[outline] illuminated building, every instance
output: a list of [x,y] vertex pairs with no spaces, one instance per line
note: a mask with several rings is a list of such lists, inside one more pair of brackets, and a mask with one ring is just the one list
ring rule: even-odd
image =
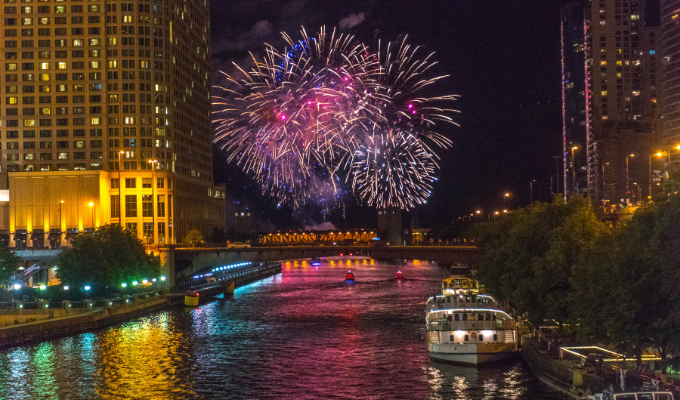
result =
[[663,55],[665,62],[664,107],[664,143],[665,151],[670,151],[671,167],[677,168],[680,163],[680,154],[675,148],[680,142],[680,0],[661,0],[662,14],[662,37]]
[[[652,0],[595,0],[575,2],[566,8],[562,13],[564,121],[564,171],[565,193],[586,192],[594,199],[618,202],[622,199],[639,200],[638,192],[625,193],[637,181],[644,188],[648,187],[648,157],[660,143],[659,123],[661,96],[661,57],[656,53],[660,46],[659,5]],[[638,158],[632,160],[626,174],[626,155],[638,153]],[[578,147],[574,154],[576,171],[571,169],[572,147]],[[578,71],[578,64],[582,64],[583,72]]]
[[154,2],[86,1],[79,0],[22,2],[6,0],[3,7],[2,52],[0,121],[2,150],[0,189],[8,190],[0,199],[0,227],[11,247],[59,247],[76,234],[86,232],[104,224],[121,224],[138,232],[139,237],[148,243],[173,243],[181,240],[188,230],[196,228],[207,234],[213,226],[223,226],[223,189],[213,185],[210,110],[209,4],[202,0]]

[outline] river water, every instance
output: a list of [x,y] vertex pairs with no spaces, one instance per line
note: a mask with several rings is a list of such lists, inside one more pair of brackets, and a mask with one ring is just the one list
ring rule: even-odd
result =
[[[281,274],[237,289],[233,298],[221,298],[195,309],[178,308],[160,312],[103,330],[0,352],[0,399],[266,399],[335,399],[358,398],[395,399],[561,399],[557,395],[546,391],[520,361],[483,368],[463,367],[435,362],[429,359],[425,344],[424,304],[427,297],[439,292],[440,282],[448,273],[440,266],[415,261],[399,267],[367,260],[324,262],[319,268],[303,263],[287,263]],[[351,268],[358,281],[353,284],[344,283],[345,272]],[[407,279],[397,282],[393,277],[400,267]]]

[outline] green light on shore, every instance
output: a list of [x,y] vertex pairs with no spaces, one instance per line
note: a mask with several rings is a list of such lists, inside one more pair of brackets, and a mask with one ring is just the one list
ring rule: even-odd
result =
[[126,283],[122,283],[121,285],[123,288],[127,287],[127,284]]
[[43,284],[39,286],[40,290],[46,290],[46,285]]
[[132,282],[133,286],[137,286],[138,284],[138,282],[136,281],[134,281]]

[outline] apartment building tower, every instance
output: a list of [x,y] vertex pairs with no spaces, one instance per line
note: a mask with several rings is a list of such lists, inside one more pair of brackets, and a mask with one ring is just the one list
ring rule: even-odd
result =
[[0,165],[0,232],[12,247],[58,247],[77,234],[86,233],[103,224],[120,224],[135,231],[146,243],[174,243],[180,241],[189,229],[198,228],[206,235],[213,226],[223,226],[224,189],[213,184],[210,114],[210,50],[209,3],[204,0],[113,0],[5,0],[2,8],[0,94],[0,139],[2,155]]
[[664,150],[668,155],[666,160],[669,165],[669,169],[677,169],[680,165],[680,111],[680,0],[662,0],[661,4],[662,14],[662,40],[664,67],[664,132]]
[[[658,0],[584,0],[575,2],[566,8],[562,13],[563,61],[565,193],[585,192],[594,199],[628,203],[645,198],[650,195],[649,164],[654,168],[653,181],[661,165],[650,157],[662,142],[660,129],[662,69],[661,55],[657,53],[661,43]],[[577,71],[580,63],[583,71]],[[576,158],[574,166],[569,162]]]

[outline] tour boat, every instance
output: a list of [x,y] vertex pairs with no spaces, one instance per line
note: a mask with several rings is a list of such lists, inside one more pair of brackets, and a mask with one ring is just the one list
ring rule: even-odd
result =
[[437,360],[461,364],[476,365],[503,360],[516,355],[518,348],[518,339],[515,320],[505,312],[499,309],[496,301],[490,296],[479,293],[479,285],[474,278],[464,275],[453,275],[443,281],[443,294],[429,298],[426,304],[426,314],[427,346],[431,357]]
[[398,271],[396,274],[396,277],[394,278],[398,279],[402,279],[404,278],[403,275],[402,271]]
[[318,257],[315,257],[311,258],[311,265],[314,266],[320,266],[321,264],[320,258]]
[[672,393],[663,391],[640,391],[636,392],[624,391],[618,391],[611,389],[606,389],[601,393],[587,396],[589,400],[674,400]]
[[355,281],[355,278],[352,272],[350,271],[348,271],[345,278],[345,282],[352,283],[356,282]]

